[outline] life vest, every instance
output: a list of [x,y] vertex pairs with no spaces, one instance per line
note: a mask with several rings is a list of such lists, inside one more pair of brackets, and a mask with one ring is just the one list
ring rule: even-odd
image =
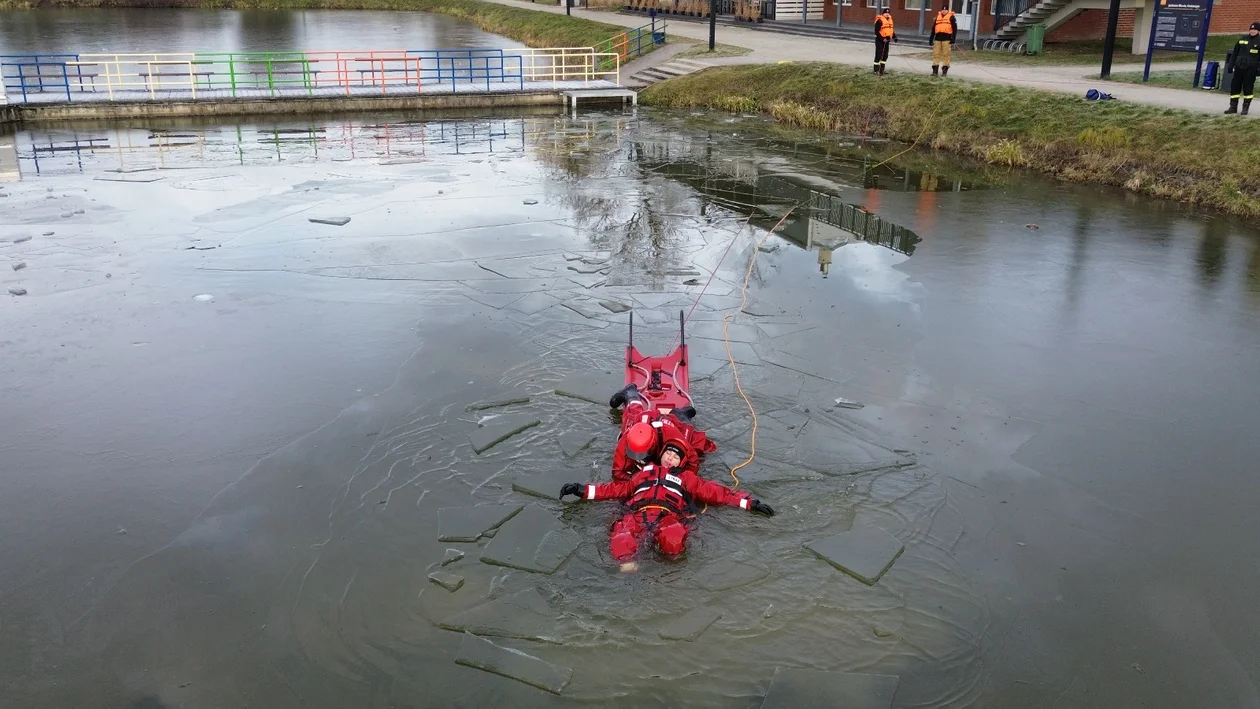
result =
[[688,515],[695,506],[690,494],[684,487],[682,477],[674,474],[658,465],[648,465],[634,477],[636,487],[628,501],[628,505],[633,511],[649,507],[663,507],[679,515]]
[[877,22],[881,23],[878,31],[881,38],[891,38],[894,34],[894,22],[891,15],[887,16],[881,15],[876,18]]
[[942,33],[945,34],[952,34],[954,31],[951,21],[955,14],[952,10],[941,10],[935,18],[934,34]]

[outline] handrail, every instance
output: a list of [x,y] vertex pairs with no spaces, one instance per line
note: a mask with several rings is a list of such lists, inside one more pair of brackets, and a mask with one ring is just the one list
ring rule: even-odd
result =
[[627,30],[597,44],[592,48],[598,53],[615,53],[619,55],[619,63],[625,63],[628,59],[644,55],[644,47],[653,48],[657,43],[657,34],[659,33],[663,42],[666,31],[666,23],[664,19],[653,17],[652,21],[648,24]]
[[603,80],[618,86],[618,73],[624,59],[644,50],[648,38],[628,32],[620,36],[612,52],[591,47],[345,50],[258,52],[105,53],[49,55],[0,55],[0,80],[15,100],[20,90],[23,102],[48,100],[54,91],[66,101],[134,100],[143,96],[151,101],[164,97],[176,99],[237,98],[301,94],[310,95],[428,92],[479,92],[525,90],[527,82],[582,82],[583,87]]
[[998,32],[1029,10],[1039,4],[1040,0],[993,0],[994,20],[993,32]]

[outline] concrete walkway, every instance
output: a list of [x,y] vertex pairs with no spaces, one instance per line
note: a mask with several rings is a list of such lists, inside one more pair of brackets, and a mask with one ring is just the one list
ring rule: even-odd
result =
[[[1228,98],[1217,92],[1172,89],[1098,80],[1086,76],[1099,70],[1091,65],[1062,66],[1005,66],[968,62],[961,42],[956,51],[948,80],[961,79],[988,83],[1013,85],[1083,96],[1091,88],[1113,95],[1117,100],[1209,114],[1220,114],[1228,104]],[[807,37],[733,27],[718,26],[717,42],[751,49],[751,53],[740,57],[700,58],[711,64],[775,63],[782,61],[828,61],[870,68],[873,54],[873,42]],[[889,72],[908,72],[930,74],[931,60],[913,57],[924,53],[924,48],[893,45],[888,66]],[[610,24],[635,27],[645,24],[645,18],[605,11],[589,11],[572,8],[573,16]],[[708,24],[677,21],[668,23],[668,34],[708,42]],[[518,0],[486,0],[499,4],[533,10],[563,14],[563,6],[546,6]],[[1194,63],[1158,63],[1158,71],[1193,69]],[[1141,71],[1141,64],[1120,64],[1115,73]]]

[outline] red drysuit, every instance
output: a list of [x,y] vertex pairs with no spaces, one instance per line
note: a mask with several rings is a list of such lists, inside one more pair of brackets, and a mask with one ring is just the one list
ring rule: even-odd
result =
[[627,481],[640,470],[643,464],[626,455],[625,431],[632,425],[639,422],[650,423],[659,430],[658,441],[648,455],[648,460],[658,460],[665,444],[672,442],[682,442],[680,448],[686,452],[679,467],[697,474],[701,455],[715,451],[717,447],[705,434],[690,424],[682,422],[670,413],[660,414],[658,410],[649,409],[642,400],[633,400],[626,404],[623,414],[622,434],[615,447],[612,468],[613,481]]
[[688,529],[684,521],[698,503],[736,506],[748,510],[753,497],[748,493],[734,490],[718,483],[702,479],[695,472],[678,467],[667,470],[649,463],[627,480],[600,484],[588,484],[583,491],[584,500],[624,499],[630,510],[612,525],[609,549],[616,560],[625,561],[634,555],[643,539],[651,532],[658,548],[665,554],[676,555],[684,551]]

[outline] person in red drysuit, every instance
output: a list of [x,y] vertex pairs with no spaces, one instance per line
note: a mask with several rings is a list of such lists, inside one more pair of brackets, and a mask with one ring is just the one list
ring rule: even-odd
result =
[[673,556],[684,552],[688,530],[686,520],[693,517],[696,503],[735,506],[769,516],[774,514],[773,509],[745,492],[737,491],[715,482],[702,479],[694,472],[678,467],[685,456],[685,444],[670,442],[664,446],[659,464],[646,464],[629,480],[598,484],[567,483],[561,488],[560,496],[573,495],[589,500],[623,499],[629,511],[612,525],[610,536],[610,552],[619,563],[623,572],[635,571],[638,567],[632,558],[645,538],[650,534],[660,552]]
[[612,476],[615,481],[628,480],[641,469],[645,461],[658,459],[666,443],[673,441],[683,443],[680,448],[685,451],[680,467],[698,473],[701,456],[716,450],[717,446],[691,423],[695,414],[695,407],[688,406],[662,414],[652,407],[651,403],[639,393],[636,385],[629,384],[610,398],[610,408],[623,408],[623,432],[614,449]]

